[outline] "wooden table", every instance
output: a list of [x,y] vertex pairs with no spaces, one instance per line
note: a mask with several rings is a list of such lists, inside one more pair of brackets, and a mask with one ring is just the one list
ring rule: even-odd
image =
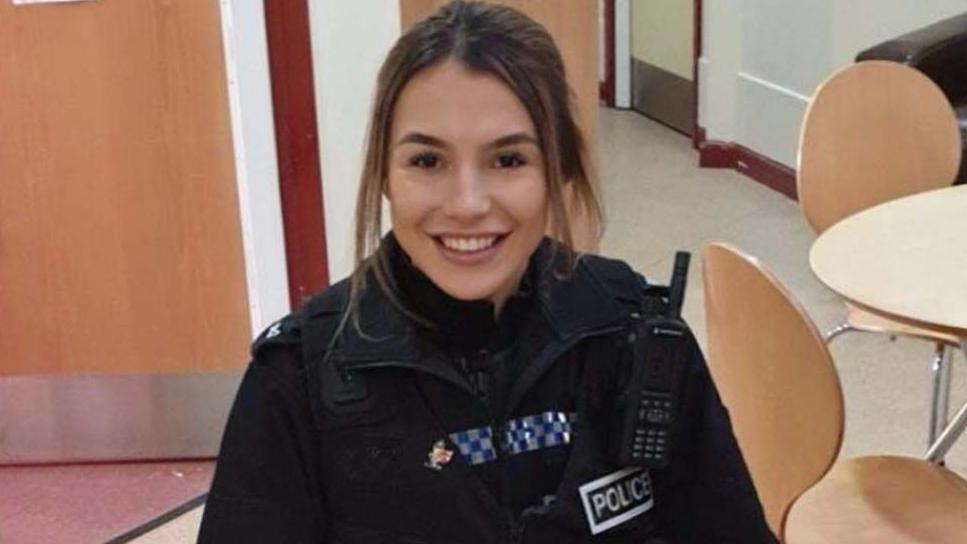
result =
[[[917,194],[878,205],[848,217],[823,232],[814,243],[810,252],[810,266],[821,282],[848,300],[860,306],[910,324],[944,331],[961,338],[961,348],[967,353],[967,186],[957,186]],[[928,458],[940,460],[967,425],[967,402],[928,450]]]

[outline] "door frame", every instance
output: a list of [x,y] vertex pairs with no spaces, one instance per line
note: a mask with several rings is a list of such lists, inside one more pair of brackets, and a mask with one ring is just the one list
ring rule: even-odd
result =
[[311,48],[308,4],[306,0],[279,1],[264,0],[265,20],[269,61],[279,187],[284,231],[290,306],[297,309],[304,299],[329,284],[325,223]]

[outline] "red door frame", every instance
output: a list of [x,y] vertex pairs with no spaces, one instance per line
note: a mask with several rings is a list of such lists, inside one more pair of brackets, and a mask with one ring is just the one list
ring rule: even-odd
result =
[[702,0],[693,0],[693,64],[692,68],[693,80],[693,94],[692,99],[694,111],[693,120],[692,140],[693,148],[698,149],[699,144],[704,140],[704,135],[699,124],[699,62],[702,52]]
[[603,38],[605,51],[604,81],[600,82],[599,98],[602,103],[609,107],[614,107],[615,81],[615,0],[604,0],[603,4],[604,8],[604,34]]
[[304,298],[329,284],[318,134],[317,129],[308,7],[307,0],[278,1],[263,0],[265,15],[279,174],[279,184],[282,210],[290,304],[293,309],[298,308]]

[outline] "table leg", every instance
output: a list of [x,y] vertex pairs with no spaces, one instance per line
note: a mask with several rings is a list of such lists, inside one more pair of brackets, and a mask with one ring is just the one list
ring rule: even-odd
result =
[[951,366],[951,351],[946,344],[938,342],[935,347],[932,367],[933,381],[928,442],[928,447],[935,442],[939,435],[947,425],[949,414],[949,401]]
[[[967,402],[965,402],[951,422],[946,427],[937,439],[930,447],[925,458],[931,462],[938,463],[942,462],[947,453],[967,427]],[[961,340],[961,348],[965,355],[967,355],[967,338]]]

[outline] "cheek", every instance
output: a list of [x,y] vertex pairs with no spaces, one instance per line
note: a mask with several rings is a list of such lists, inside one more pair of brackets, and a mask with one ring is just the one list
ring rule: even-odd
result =
[[389,205],[390,219],[394,227],[405,227],[417,223],[428,212],[430,205],[426,199],[419,198],[419,191],[404,181],[389,181],[387,198]]
[[529,229],[535,229],[543,232],[548,217],[549,205],[546,191],[543,180],[531,184],[508,201],[511,212],[522,226]]

